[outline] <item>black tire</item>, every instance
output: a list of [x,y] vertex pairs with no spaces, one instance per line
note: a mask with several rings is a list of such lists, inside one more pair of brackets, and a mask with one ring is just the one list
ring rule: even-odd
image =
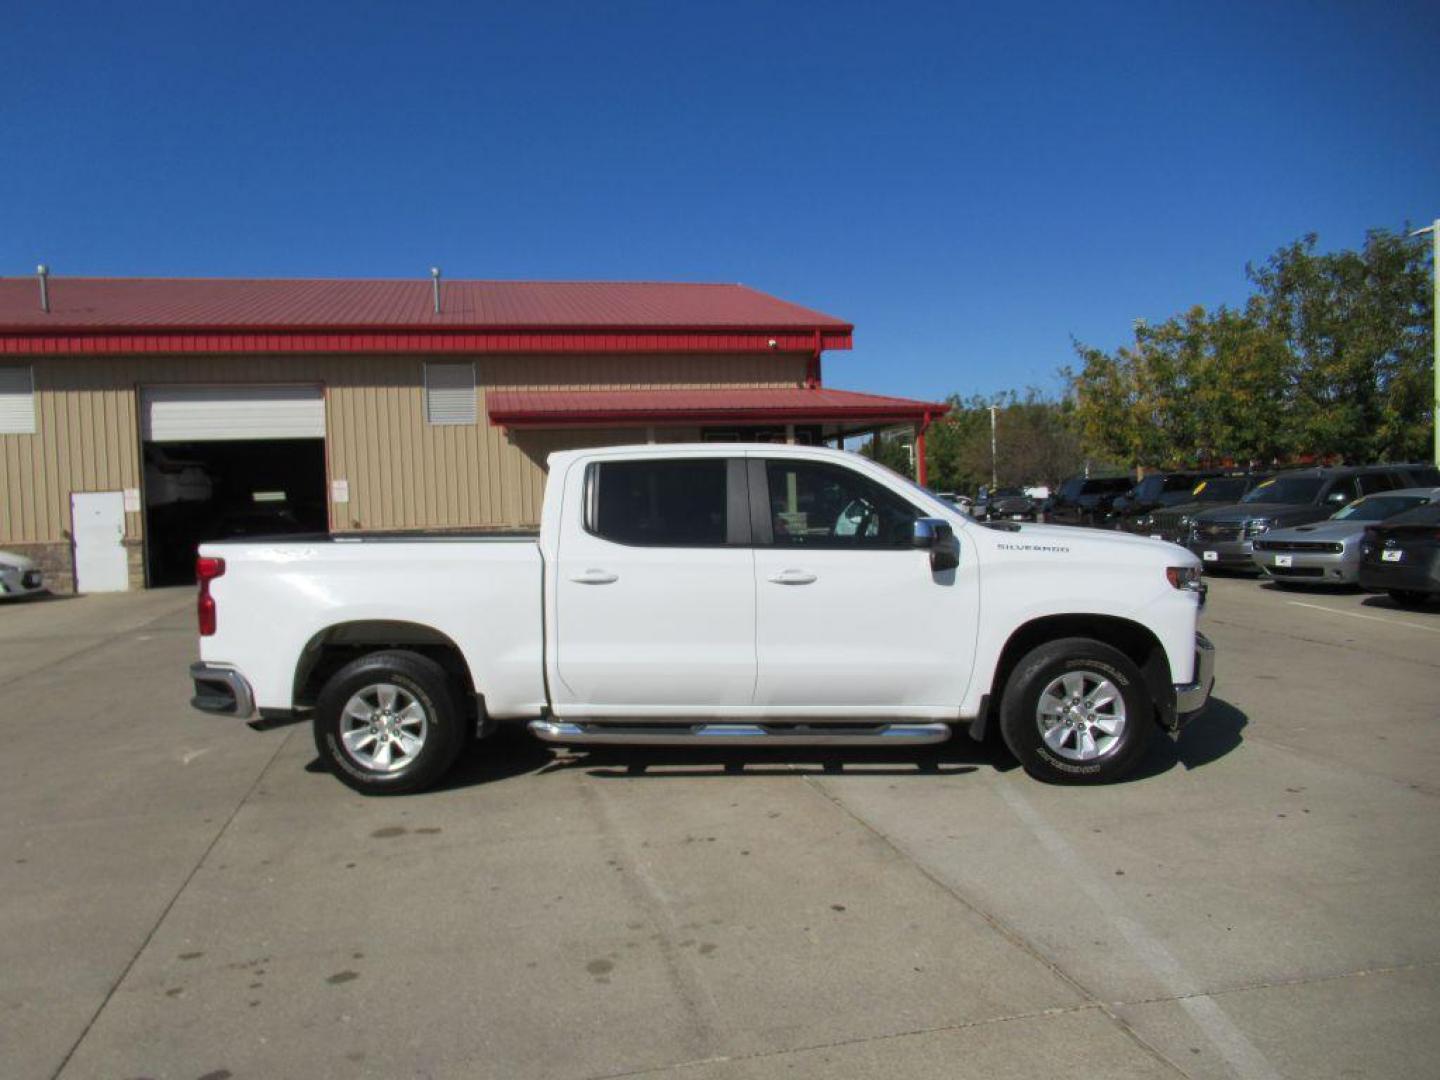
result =
[[[1051,783],[1094,784],[1116,781],[1131,771],[1143,758],[1155,724],[1153,703],[1139,668],[1124,653],[1100,641],[1079,637],[1060,639],[1036,647],[1019,661],[1009,676],[1001,698],[1000,727],[1006,745],[1032,777]],[[1071,673],[1088,673],[1108,679],[1118,690],[1125,709],[1125,722],[1112,743],[1100,756],[1085,761],[1068,758],[1045,743],[1038,718],[1041,695],[1052,682]]]
[[1425,607],[1431,599],[1431,594],[1415,590],[1388,590],[1388,595],[1397,605],[1407,608],[1418,608]]
[[[466,744],[465,711],[460,706],[454,682],[441,665],[422,654],[399,650],[371,653],[348,664],[329,679],[318,696],[313,725],[316,748],[322,761],[340,781],[366,795],[406,794],[420,791],[435,783],[452,766]],[[419,748],[408,760],[387,770],[370,766],[344,746],[341,738],[342,712],[353,698],[379,686],[396,686],[423,710],[424,732]]]

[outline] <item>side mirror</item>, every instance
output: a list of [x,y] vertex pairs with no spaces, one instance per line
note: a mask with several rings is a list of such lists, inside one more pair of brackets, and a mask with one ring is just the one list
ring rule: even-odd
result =
[[914,522],[912,539],[913,547],[930,551],[931,572],[940,572],[953,569],[959,566],[959,546],[950,523],[934,518],[920,518]]

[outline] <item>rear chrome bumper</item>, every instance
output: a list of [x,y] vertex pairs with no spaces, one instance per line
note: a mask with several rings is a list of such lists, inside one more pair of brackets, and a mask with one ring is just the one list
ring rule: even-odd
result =
[[571,745],[708,746],[825,746],[918,745],[938,743],[951,738],[952,730],[948,723],[888,723],[842,727],[830,725],[767,725],[709,722],[693,724],[635,726],[611,723],[560,721],[548,719],[531,721],[528,727],[532,734],[547,742]]
[[1204,635],[1197,632],[1196,639],[1195,667],[1192,682],[1175,686],[1177,727],[1183,726],[1202,712],[1208,704],[1214,681],[1215,650],[1213,644]]
[[234,716],[243,719],[249,719],[255,710],[253,693],[245,678],[236,669],[198,662],[190,666],[190,675],[194,684],[195,693],[190,702],[195,709],[215,714]]

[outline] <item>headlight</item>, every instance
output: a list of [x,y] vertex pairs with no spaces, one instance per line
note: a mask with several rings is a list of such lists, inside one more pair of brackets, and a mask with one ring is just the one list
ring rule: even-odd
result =
[[19,571],[20,567],[16,565],[0,562],[0,573],[15,572]]
[[1148,514],[1137,517],[1135,522],[1138,527],[1145,528],[1149,528],[1154,524],[1154,520],[1153,516]]
[[1200,591],[1202,575],[1201,568],[1197,566],[1190,566],[1178,567],[1172,566],[1166,568],[1166,576],[1172,586],[1177,589],[1191,591]]
[[1274,523],[1268,519],[1253,519],[1245,524],[1245,535],[1253,537],[1260,535],[1268,531]]

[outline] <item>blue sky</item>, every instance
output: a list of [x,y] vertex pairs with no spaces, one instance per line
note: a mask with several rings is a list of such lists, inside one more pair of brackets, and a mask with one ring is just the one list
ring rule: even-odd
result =
[[1070,336],[1107,347],[1121,342],[1134,320],[1244,296],[1243,265],[1312,230],[1326,247],[1358,245],[1366,229],[1440,217],[1440,6],[1432,3],[841,4],[423,3],[18,4],[7,7],[0,46],[0,275],[26,274],[43,259],[56,274],[422,277],[437,263],[449,277],[740,281],[855,322],[856,349],[826,356],[827,384],[921,397],[1057,384],[1054,371],[1071,360]]

